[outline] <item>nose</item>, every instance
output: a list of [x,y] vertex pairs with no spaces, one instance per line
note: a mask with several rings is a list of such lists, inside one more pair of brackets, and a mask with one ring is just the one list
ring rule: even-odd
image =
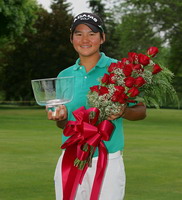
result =
[[87,35],[83,35],[82,40],[82,42],[88,42],[89,41],[89,37]]

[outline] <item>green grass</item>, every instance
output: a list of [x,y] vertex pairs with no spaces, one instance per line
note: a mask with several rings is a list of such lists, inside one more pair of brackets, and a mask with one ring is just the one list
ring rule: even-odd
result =
[[[53,176],[57,160],[60,154],[61,132],[55,125],[53,121],[47,120],[45,111],[42,109],[33,109],[18,107],[17,109],[11,108],[6,108],[1,106],[0,109],[0,200],[54,200],[54,187]],[[125,200],[178,200],[182,199],[182,164],[181,160],[182,156],[182,110],[170,110],[162,109],[160,110],[148,109],[146,120],[134,122],[125,121],[125,146],[124,157],[127,176],[127,183]]]
[[36,109],[1,109],[0,112],[0,181],[0,200],[50,200],[54,199],[54,185],[53,178],[55,166],[60,153],[60,131],[56,127],[54,122],[46,119],[46,114],[44,110]]
[[182,110],[160,110],[148,109],[148,115],[146,119],[142,121],[133,122],[125,121],[125,150],[124,154],[125,164],[127,176],[127,180],[126,195],[125,200],[178,200],[182,199],[182,171],[182,160],[181,162],[182,154]]

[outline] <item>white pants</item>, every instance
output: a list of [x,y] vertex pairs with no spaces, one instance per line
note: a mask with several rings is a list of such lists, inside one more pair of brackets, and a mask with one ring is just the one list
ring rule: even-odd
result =
[[[118,151],[118,152],[110,154],[109,155],[108,163],[103,181],[103,186],[102,184],[101,192],[99,198],[99,200],[122,200],[124,199],[125,187],[125,173],[123,159],[120,153],[120,151]],[[78,188],[75,200],[89,200],[90,195],[94,178],[95,174],[97,161],[98,157],[94,157],[92,161],[92,167],[87,169],[82,184],[78,186]],[[62,200],[62,182],[61,169],[61,165],[64,152],[59,158],[55,172],[54,181],[55,179],[55,184],[56,200]]]

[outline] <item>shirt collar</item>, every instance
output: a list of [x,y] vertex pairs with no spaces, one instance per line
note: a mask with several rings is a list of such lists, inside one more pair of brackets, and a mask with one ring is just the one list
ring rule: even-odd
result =
[[[97,67],[101,68],[106,67],[107,63],[108,63],[109,57],[107,57],[103,52],[99,53],[101,54],[101,56],[95,67]],[[76,61],[76,62],[73,68],[74,70],[78,70],[80,67],[80,59],[79,57]]]

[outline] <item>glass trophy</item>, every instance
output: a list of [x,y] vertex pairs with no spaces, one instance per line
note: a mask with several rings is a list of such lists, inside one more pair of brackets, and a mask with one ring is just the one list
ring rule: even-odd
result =
[[63,77],[53,78],[41,79],[31,80],[31,82],[35,99],[38,105],[43,106],[47,106],[47,108],[52,110],[54,115],[56,114],[56,108],[60,105],[65,104],[71,101],[73,97],[74,79],[73,75],[68,77]]

